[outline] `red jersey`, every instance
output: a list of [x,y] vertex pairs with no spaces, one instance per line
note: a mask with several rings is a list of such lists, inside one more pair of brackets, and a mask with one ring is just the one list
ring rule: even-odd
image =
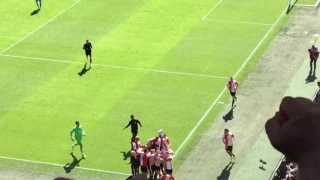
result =
[[147,166],[148,164],[148,155],[145,153],[141,153],[140,156],[140,166]]
[[159,147],[159,143],[160,143],[158,138],[156,137],[149,140],[149,142],[153,145],[158,145]]
[[160,178],[160,180],[174,180],[174,178],[168,174],[166,175],[162,175]]
[[140,141],[134,141],[133,144],[133,150],[136,151],[140,148],[141,144],[140,145]]
[[309,51],[309,56],[312,57],[316,56],[317,55],[315,51],[311,49],[307,50]]
[[235,80],[231,81],[230,79],[227,84],[227,86],[230,92],[235,92],[238,85],[237,81]]

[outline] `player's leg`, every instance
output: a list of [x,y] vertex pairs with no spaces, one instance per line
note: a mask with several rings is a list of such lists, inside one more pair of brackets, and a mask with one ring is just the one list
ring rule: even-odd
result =
[[88,60],[88,57],[89,55],[87,51],[85,51],[85,55],[87,60]]
[[313,59],[314,58],[310,57],[310,72],[312,72],[312,71],[313,67],[312,69],[313,63]]
[[76,141],[76,143],[72,145],[72,153],[74,149],[74,147],[79,145],[78,141]]
[[231,159],[233,158],[234,161],[235,157],[235,156],[233,152],[233,146],[229,146],[228,148],[230,153]]
[[39,5],[39,9],[41,9],[42,5],[42,0],[38,0]]
[[90,67],[92,67],[92,55],[91,50],[88,54],[90,59]]
[[77,143],[80,147],[80,150],[83,158],[85,158],[85,156],[83,152],[83,149],[82,138],[76,138]]
[[314,58],[314,62],[313,60],[314,66],[314,72],[316,70],[316,66],[317,58]]
[[230,92],[232,99],[232,109],[234,106],[235,98],[234,97],[234,93],[232,92]]
[[35,0],[36,2],[36,4],[38,8],[38,11],[40,9],[39,2],[39,0]]

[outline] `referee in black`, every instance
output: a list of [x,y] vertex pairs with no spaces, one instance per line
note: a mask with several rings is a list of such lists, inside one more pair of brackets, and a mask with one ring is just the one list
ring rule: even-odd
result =
[[88,41],[90,40],[86,40],[86,42],[83,47],[84,51],[85,49],[85,54],[88,61],[88,55],[90,58],[90,69],[92,66],[92,56],[91,52],[92,48],[92,44]]
[[138,123],[140,126],[142,130],[142,126],[139,120],[134,118],[134,115],[129,116],[131,117],[131,119],[128,124],[123,130],[127,128],[131,125],[132,138],[130,143],[132,143],[137,135],[138,135]]

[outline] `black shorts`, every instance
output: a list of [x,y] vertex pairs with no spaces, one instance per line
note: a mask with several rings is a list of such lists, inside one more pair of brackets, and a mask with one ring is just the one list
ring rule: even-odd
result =
[[231,96],[234,96],[232,97],[236,96],[236,92],[230,92]]
[[233,146],[228,146],[226,149],[227,152],[232,152],[233,148]]
[[146,173],[148,172],[148,170],[147,166],[141,166],[141,172]]
[[152,165],[151,168],[152,171],[155,171],[156,170],[156,166],[154,165]]
[[86,56],[91,56],[91,51],[85,51]]
[[166,169],[167,174],[172,174],[173,170],[171,169]]
[[138,131],[132,131],[132,137],[134,138],[138,135]]
[[160,171],[160,166],[153,165],[152,169],[153,167],[153,171]]
[[312,57],[311,55],[310,60],[311,64],[312,62],[316,62],[317,61],[317,57]]

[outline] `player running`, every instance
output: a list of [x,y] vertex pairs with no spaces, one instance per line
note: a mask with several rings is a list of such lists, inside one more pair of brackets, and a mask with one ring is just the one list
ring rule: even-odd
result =
[[129,127],[130,125],[131,127],[132,137],[130,143],[134,141],[135,138],[138,134],[138,123],[140,126],[142,130],[142,127],[141,122],[137,119],[134,118],[134,115],[131,115],[130,117],[131,119],[128,124],[123,130]]
[[90,40],[86,40],[86,42],[83,47],[84,51],[85,49],[85,54],[88,61],[88,55],[90,58],[90,69],[92,66],[92,56],[91,52],[92,48],[92,44],[88,41]]
[[231,108],[235,107],[234,106],[235,101],[237,101],[236,92],[237,86],[238,88],[238,83],[237,81],[232,78],[234,77],[230,77],[230,79],[227,84],[227,86],[229,90],[232,97],[232,106]]
[[37,3],[38,10],[40,10],[42,5],[42,0],[36,0],[36,5]]
[[318,48],[314,45],[312,45],[311,48],[308,49],[309,54],[310,58],[310,74],[314,69],[314,73],[315,73],[316,67],[316,63],[319,55]]
[[232,152],[233,148],[234,134],[228,131],[230,130],[226,129],[225,128],[224,133],[222,137],[222,142],[224,143],[225,147],[225,148],[227,152],[230,156],[232,162],[232,157],[234,161],[235,159],[235,154]]
[[[72,144],[72,152],[73,154],[74,147],[78,145],[80,145],[80,150],[82,154],[82,156],[85,160],[86,157],[83,152],[82,137],[85,136],[85,131],[84,133],[83,128],[79,121],[77,121],[75,122],[76,126],[71,130],[70,134],[71,136],[71,140],[74,141],[74,138],[75,140],[76,138],[76,142],[73,146]],[[74,132],[75,134],[75,138],[72,135]]]

